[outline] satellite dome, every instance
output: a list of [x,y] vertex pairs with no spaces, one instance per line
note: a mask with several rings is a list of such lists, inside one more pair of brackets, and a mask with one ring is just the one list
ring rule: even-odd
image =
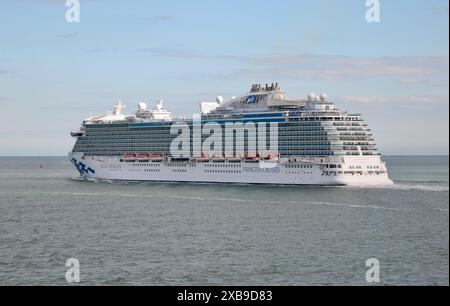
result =
[[219,96],[216,98],[216,102],[219,104],[222,104],[224,100],[225,99],[221,96]]
[[234,100],[238,97],[235,96],[232,96],[231,99]]
[[316,94],[315,93],[311,93],[306,97],[308,97],[308,101],[314,101],[316,97]]
[[315,96],[315,100],[316,102],[320,102],[321,100],[320,96]]
[[324,102],[328,100],[328,97],[326,93],[324,93],[320,95],[320,98],[322,102]]
[[138,105],[138,109],[142,111],[145,111],[147,108],[147,104],[143,102],[140,102]]

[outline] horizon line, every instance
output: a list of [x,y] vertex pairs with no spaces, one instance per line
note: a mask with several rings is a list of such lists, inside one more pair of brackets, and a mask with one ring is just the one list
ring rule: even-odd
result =
[[[380,156],[385,157],[450,157],[449,153],[445,154],[383,154]],[[61,157],[67,157],[67,155],[0,155],[0,158],[42,158]]]

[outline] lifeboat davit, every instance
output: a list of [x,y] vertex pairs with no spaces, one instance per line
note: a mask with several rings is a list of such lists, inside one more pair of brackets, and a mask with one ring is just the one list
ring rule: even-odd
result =
[[275,153],[268,153],[266,154],[262,154],[260,155],[261,159],[266,160],[278,160],[279,158],[279,154]]
[[121,161],[130,162],[135,162],[136,158],[136,154],[124,154],[122,157]]
[[244,157],[246,162],[258,162],[259,160],[259,154],[251,153],[249,154],[245,154]]
[[209,161],[210,158],[209,154],[201,154],[194,156],[194,160],[201,162],[205,162]]
[[136,160],[137,158],[139,162],[149,162],[149,155],[147,154],[136,154]]
[[235,162],[241,161],[242,158],[241,157],[239,154],[233,155],[235,154],[228,154],[225,156],[228,161]]
[[218,154],[214,154],[212,157],[212,160],[216,162],[223,162],[225,161],[225,157],[222,155]]
[[163,155],[159,154],[150,154],[148,155],[150,159],[154,162],[161,162],[163,159]]

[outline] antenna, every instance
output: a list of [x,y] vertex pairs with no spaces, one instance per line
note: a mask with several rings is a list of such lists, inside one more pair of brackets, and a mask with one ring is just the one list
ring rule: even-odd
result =
[[114,110],[113,114],[117,116],[118,116],[122,115],[122,111],[126,106],[120,101],[119,100],[115,106],[114,104]]

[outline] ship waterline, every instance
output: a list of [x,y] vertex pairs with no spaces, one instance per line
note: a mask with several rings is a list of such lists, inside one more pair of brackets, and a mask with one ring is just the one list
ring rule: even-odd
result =
[[[146,103],[139,103],[136,113],[128,116],[122,114],[123,105],[118,102],[113,113],[103,116],[91,117],[83,121],[80,130],[71,133],[77,140],[69,157],[82,177],[94,179],[140,181],[265,184],[310,185],[391,185],[385,164],[376,149],[372,133],[359,114],[351,114],[337,109],[325,94],[318,96],[310,93],[306,99],[289,100],[277,84],[264,86],[254,85],[249,93],[225,102],[219,96],[215,102],[201,102],[201,116],[189,120],[175,118],[165,109],[161,99],[153,110],[147,110]],[[188,130],[184,136],[182,129]],[[185,143],[179,143],[181,137]]]

